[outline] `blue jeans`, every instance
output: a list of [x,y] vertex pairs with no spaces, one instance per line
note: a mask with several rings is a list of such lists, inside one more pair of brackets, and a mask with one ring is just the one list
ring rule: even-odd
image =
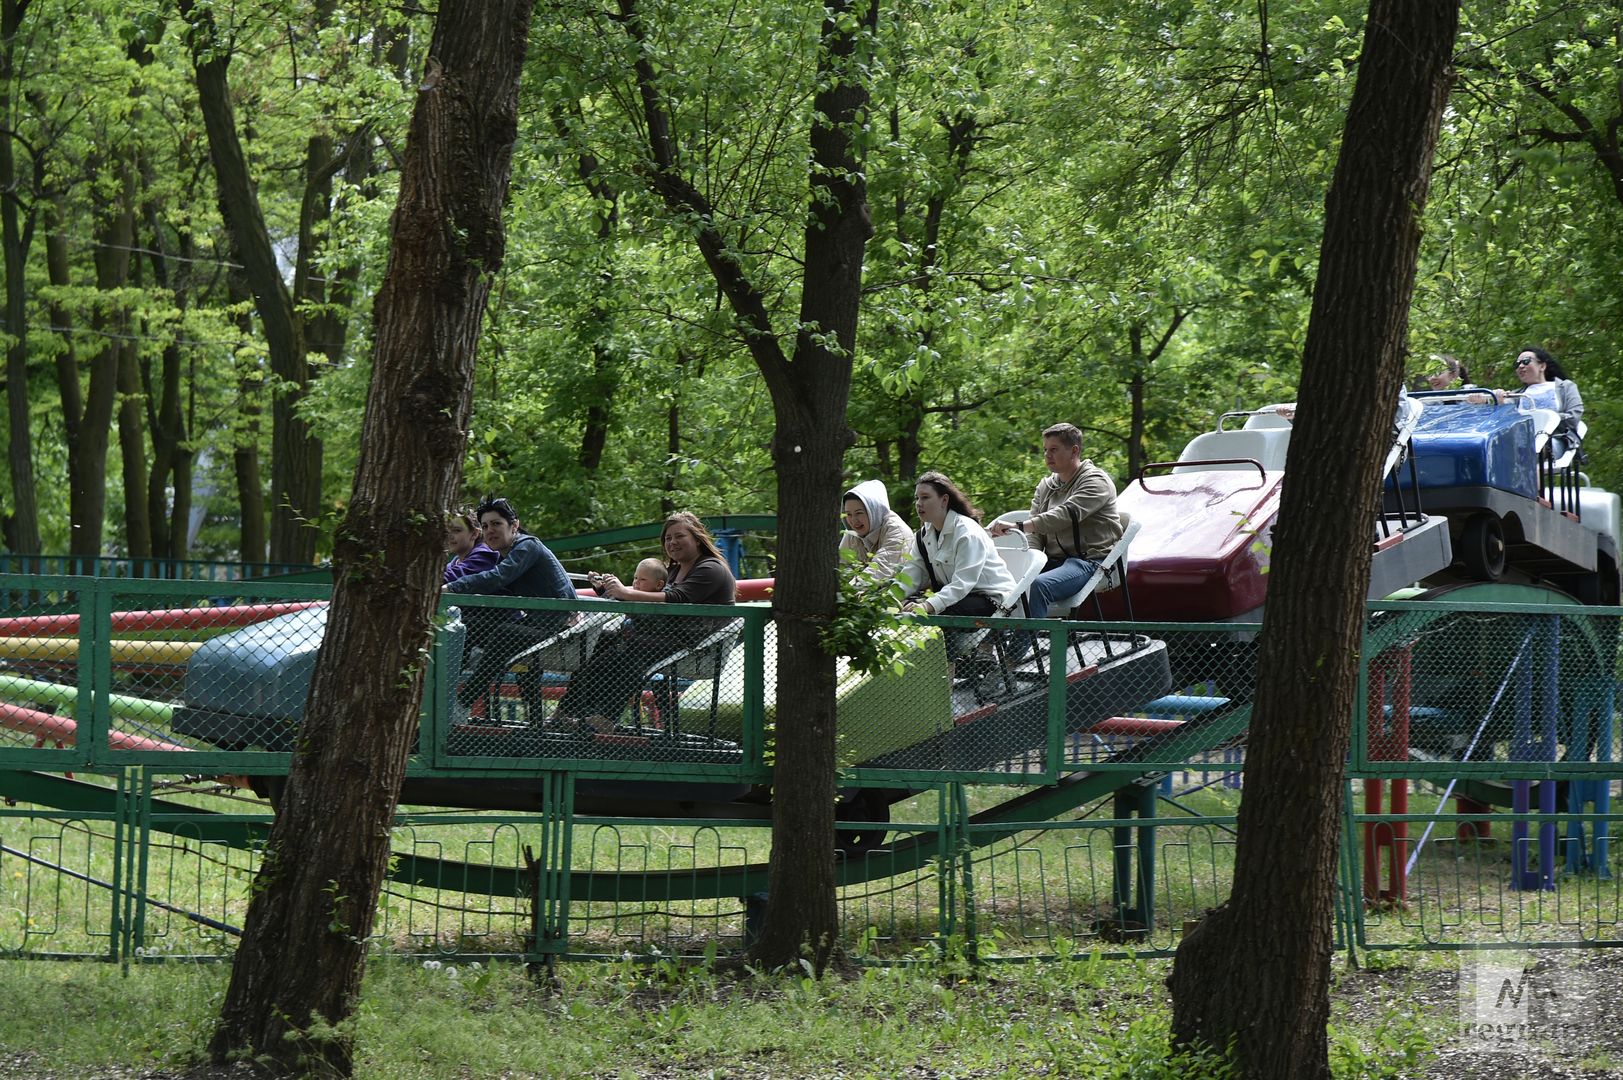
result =
[[[1037,577],[1029,592],[1029,617],[1035,619],[1046,618],[1050,606],[1054,601],[1070,597],[1083,588],[1099,568],[1099,562],[1076,557],[1059,560],[1051,560],[1044,572]],[[1010,635],[1009,644],[1014,657],[1023,657],[1028,654],[1035,643],[1035,636],[1029,631],[1021,631]]]
[[1046,618],[1049,606],[1055,601],[1068,597],[1082,589],[1097,571],[1099,566],[1098,562],[1077,557],[1060,560],[1052,560],[1032,586],[1029,594],[1030,618]]

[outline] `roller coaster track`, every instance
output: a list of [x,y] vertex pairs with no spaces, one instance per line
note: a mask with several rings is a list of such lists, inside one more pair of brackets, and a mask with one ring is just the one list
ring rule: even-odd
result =
[[[970,817],[969,825],[1029,825],[1040,829],[1041,823],[1130,786],[1152,782],[1172,763],[1239,739],[1249,722],[1248,706],[1195,719],[1164,735],[1106,759],[1111,768],[1068,773],[1059,783],[1025,792]],[[766,889],[768,872],[765,862],[687,871],[573,871],[569,897],[574,901],[640,900],[662,902],[744,896]],[[390,870],[390,880],[403,884],[456,889],[476,894],[517,896],[530,891],[523,871],[516,868],[403,855]],[[152,799],[149,820],[151,828],[202,843],[217,843],[244,849],[262,845],[270,827],[264,816],[217,813],[163,799]],[[117,815],[119,794],[112,788],[55,774],[0,771],[0,796],[68,813]],[[859,858],[839,862],[837,884],[852,885],[915,871],[942,855],[939,833],[932,830],[904,836]],[[971,831],[962,841],[974,847],[991,843],[1007,833],[1000,830]],[[1146,763],[1142,771],[1131,767],[1138,760]]]

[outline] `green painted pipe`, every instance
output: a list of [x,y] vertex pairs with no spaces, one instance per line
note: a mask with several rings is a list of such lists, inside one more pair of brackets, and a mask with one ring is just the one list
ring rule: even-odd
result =
[[[0,674],[0,698],[18,698],[38,704],[46,705],[60,713],[71,714],[77,705],[78,691],[77,687]],[[109,695],[109,712],[112,717],[162,723],[170,723],[175,705],[122,695]]]

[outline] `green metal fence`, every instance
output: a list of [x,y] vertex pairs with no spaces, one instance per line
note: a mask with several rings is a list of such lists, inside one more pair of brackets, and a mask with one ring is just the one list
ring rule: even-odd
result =
[[[1092,949],[1157,953],[1174,949],[1186,923],[1227,896],[1254,665],[1256,626],[929,620],[896,629],[900,663],[879,677],[839,669],[841,916],[848,949],[879,961],[960,949],[984,959]],[[374,940],[378,948],[443,958],[686,955],[741,947],[759,916],[767,881],[771,733],[795,715],[776,701],[776,644],[769,609],[757,604],[712,608],[458,597],[444,608]],[[0,890],[0,953],[127,960],[229,954],[270,817],[261,798],[284,770],[324,628],[328,585],[0,576],[0,589],[32,600],[0,621]],[[1360,669],[1337,909],[1339,940],[1352,949],[1618,944],[1623,898],[1611,873],[1619,610],[1544,604],[1372,604]],[[1021,626],[1040,638],[1033,655],[1017,656]]]
[[43,555],[0,552],[0,574],[31,575],[55,575],[200,581],[236,581],[265,578],[312,571],[316,568],[306,563],[254,562],[101,556]]

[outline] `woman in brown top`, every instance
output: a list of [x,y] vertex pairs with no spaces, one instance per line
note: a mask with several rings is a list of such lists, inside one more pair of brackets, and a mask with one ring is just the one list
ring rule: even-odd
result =
[[[717,619],[638,615],[628,631],[600,643],[587,664],[572,676],[567,690],[559,704],[555,722],[568,727],[568,721],[586,720],[593,728],[612,729],[634,693],[638,691],[649,674],[649,666],[661,658],[697,643],[716,629]],[[613,574],[591,576],[590,582],[601,598],[643,603],[732,605],[736,600],[736,580],[698,516],[685,511],[672,514],[665,522],[660,540],[668,561],[668,578],[663,590],[649,593],[626,586]]]

